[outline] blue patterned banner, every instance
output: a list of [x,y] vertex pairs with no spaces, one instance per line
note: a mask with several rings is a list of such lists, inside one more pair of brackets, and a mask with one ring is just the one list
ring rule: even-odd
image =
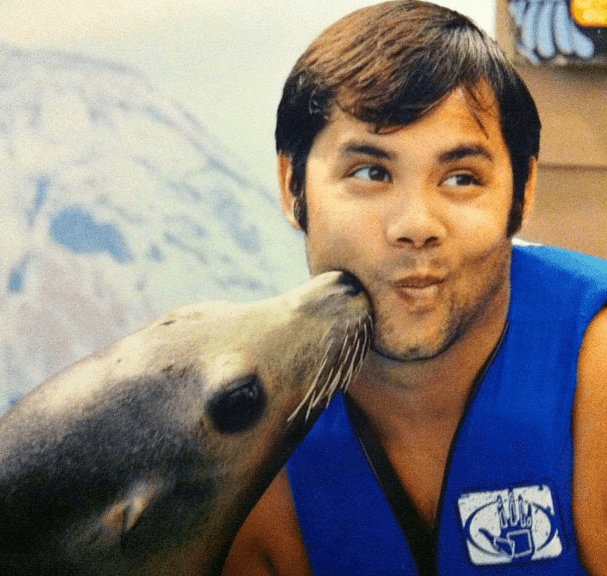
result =
[[509,0],[509,12],[516,29],[516,47],[519,54],[533,64],[594,64],[603,65],[607,64],[607,0]]

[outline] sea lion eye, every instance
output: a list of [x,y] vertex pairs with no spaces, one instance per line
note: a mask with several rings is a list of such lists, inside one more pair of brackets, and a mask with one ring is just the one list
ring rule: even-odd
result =
[[262,416],[266,403],[265,393],[259,380],[255,376],[232,383],[227,390],[223,391],[211,400],[208,410],[212,422],[222,433],[235,433],[243,431],[253,426]]

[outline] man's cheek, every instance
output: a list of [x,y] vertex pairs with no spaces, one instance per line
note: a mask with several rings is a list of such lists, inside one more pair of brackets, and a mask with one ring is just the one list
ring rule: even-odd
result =
[[350,269],[353,262],[355,253],[357,252],[351,242],[345,237],[330,231],[326,231],[322,234],[312,235],[308,237],[307,245],[308,263],[312,272],[316,274],[327,271],[338,269]]

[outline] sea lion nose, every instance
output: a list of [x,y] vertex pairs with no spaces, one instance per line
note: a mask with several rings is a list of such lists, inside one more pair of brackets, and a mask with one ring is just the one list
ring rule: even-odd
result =
[[350,272],[344,271],[338,279],[338,283],[346,287],[346,294],[354,297],[365,291],[364,287],[357,277]]

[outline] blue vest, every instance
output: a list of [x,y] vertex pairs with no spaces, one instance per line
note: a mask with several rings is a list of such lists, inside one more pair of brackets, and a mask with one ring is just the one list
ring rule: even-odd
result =
[[[513,251],[508,328],[498,351],[471,397],[450,449],[438,513],[436,566],[439,576],[522,574],[543,576],[587,574],[579,561],[572,516],[572,476],[573,470],[572,409],[577,379],[577,357],[588,324],[607,301],[607,263],[585,256],[550,247],[515,247]],[[419,574],[406,538],[356,437],[344,406],[344,398],[338,395],[288,462],[287,469],[304,539],[314,575],[337,576]]]

